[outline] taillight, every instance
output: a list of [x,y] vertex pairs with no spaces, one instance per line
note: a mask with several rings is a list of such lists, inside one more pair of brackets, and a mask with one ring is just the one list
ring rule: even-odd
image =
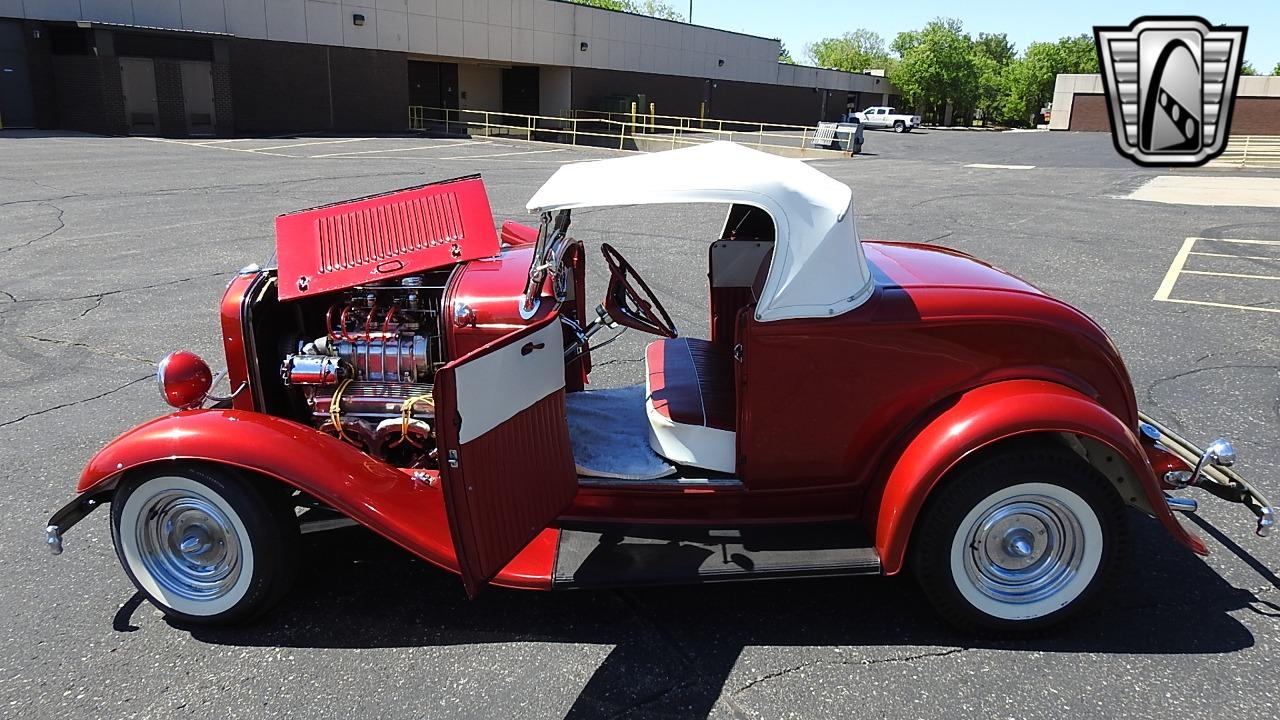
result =
[[188,409],[200,406],[207,397],[212,385],[212,374],[208,365],[195,353],[186,350],[172,352],[159,362],[157,369],[157,378],[163,397],[168,404],[179,409]]

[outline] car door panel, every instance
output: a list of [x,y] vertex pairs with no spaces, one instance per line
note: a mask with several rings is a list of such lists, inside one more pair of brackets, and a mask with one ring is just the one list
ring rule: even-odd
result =
[[464,586],[472,596],[571,504],[577,490],[577,478],[565,415],[564,339],[558,316],[554,314],[533,325],[515,332],[454,361],[437,372],[435,389],[443,492],[452,537]]

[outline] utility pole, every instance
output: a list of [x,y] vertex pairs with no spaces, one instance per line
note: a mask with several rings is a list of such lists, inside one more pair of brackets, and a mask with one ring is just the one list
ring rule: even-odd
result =
[[689,10],[687,20],[691,25],[692,23],[693,0],[690,0],[689,5]]

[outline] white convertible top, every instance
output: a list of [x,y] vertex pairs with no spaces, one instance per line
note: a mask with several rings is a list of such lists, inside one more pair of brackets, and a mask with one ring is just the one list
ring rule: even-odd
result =
[[573,208],[671,203],[732,203],[759,207],[772,217],[777,232],[773,260],[755,313],[758,321],[834,316],[859,306],[871,293],[874,287],[856,231],[850,187],[800,161],[763,153],[730,142],[714,142],[686,148],[562,166],[526,203],[531,213]]

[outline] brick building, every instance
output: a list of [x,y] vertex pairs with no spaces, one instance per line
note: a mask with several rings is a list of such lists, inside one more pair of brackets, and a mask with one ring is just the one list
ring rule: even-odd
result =
[[[1095,74],[1061,74],[1056,77],[1050,124],[1050,130],[1110,132],[1111,128],[1101,75]],[[1231,121],[1231,134],[1236,135],[1280,135],[1280,76],[1243,76],[1239,80]]]
[[803,124],[834,118],[849,110],[896,101],[896,90],[882,77],[777,63],[778,40],[550,0],[35,0],[0,0],[0,123],[111,134],[202,135],[265,134],[304,131],[404,131],[410,105],[549,115],[608,108],[631,98],[654,104],[659,114]]

